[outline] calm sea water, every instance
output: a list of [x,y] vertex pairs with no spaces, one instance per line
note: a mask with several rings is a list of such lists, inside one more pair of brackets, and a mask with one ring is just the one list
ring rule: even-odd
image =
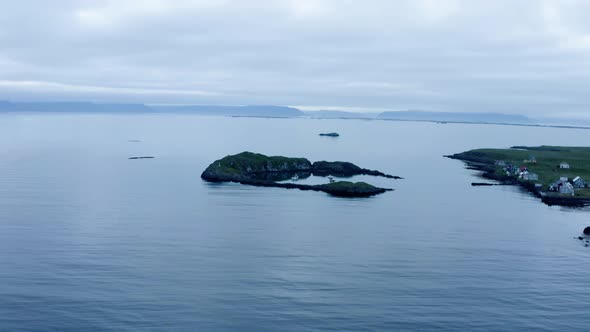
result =
[[[0,115],[0,330],[123,330],[348,331],[374,330],[465,331],[511,330],[584,331],[590,330],[590,293],[588,269],[590,250],[572,238],[590,223],[590,211],[546,206],[514,187],[471,187],[475,172],[465,169],[462,163],[441,156],[478,147],[507,147],[513,145],[590,145],[590,130],[377,121],[286,119],[218,118],[179,115],[5,114]],[[374,184],[395,188],[394,192],[367,199],[334,198],[323,193],[202,182],[199,175],[212,160],[245,150],[320,160],[345,160],[407,178],[403,180],[367,179]],[[318,132],[339,131],[338,139],[318,137]],[[155,155],[151,160],[127,160],[138,155]]]

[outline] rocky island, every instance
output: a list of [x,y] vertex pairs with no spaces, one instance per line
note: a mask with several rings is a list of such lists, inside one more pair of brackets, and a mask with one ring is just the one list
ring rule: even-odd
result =
[[337,181],[318,185],[312,185],[277,182],[290,179],[295,177],[299,179],[308,177],[312,175],[321,176],[333,175],[339,177],[348,177],[356,175],[370,175],[396,179],[401,178],[373,170],[365,169],[348,162],[333,162],[321,161],[313,163],[304,158],[292,158],[280,156],[270,156],[249,152],[243,152],[238,154],[227,156],[214,162],[202,173],[201,178],[210,182],[233,182],[256,186],[306,190],[324,192],[335,196],[346,197],[367,197],[383,193],[393,189],[381,188],[362,182]]
[[540,146],[536,147],[516,146],[507,149],[476,149],[444,157],[460,160],[466,163],[469,168],[481,171],[484,178],[495,180],[502,184],[519,186],[539,198],[547,205],[554,205],[578,207],[590,205],[590,189],[586,181],[590,176],[590,147],[582,147]]
[[131,160],[144,159],[153,159],[156,157],[152,156],[136,156],[132,157],[127,158]]
[[338,133],[334,132],[329,132],[331,133],[320,133],[319,136],[335,137],[339,137],[340,135]]

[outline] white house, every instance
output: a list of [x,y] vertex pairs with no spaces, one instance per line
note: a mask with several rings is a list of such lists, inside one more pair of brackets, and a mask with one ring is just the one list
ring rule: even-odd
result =
[[570,194],[570,190],[573,195],[574,188],[571,183],[568,182],[568,178],[566,177],[560,177],[560,179],[556,181],[549,185],[548,190],[562,193],[566,193]]
[[572,184],[568,182],[566,182],[559,186],[559,192],[562,194],[574,195],[574,188]]
[[580,176],[576,176],[572,181],[574,187],[577,188],[582,188],[586,187],[586,183]]
[[564,169],[569,169],[570,167],[569,163],[565,162],[563,162],[559,164],[559,168]]

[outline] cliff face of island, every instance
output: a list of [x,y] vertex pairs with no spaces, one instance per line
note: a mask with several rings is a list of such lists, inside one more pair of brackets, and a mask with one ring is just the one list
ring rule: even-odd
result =
[[243,152],[238,154],[225,157],[210,164],[200,177],[208,182],[235,182],[243,184],[266,187],[274,187],[305,190],[320,191],[336,196],[351,197],[365,197],[383,193],[392,189],[379,188],[363,182],[356,182],[341,181],[318,185],[310,185],[291,183],[282,183],[276,182],[294,178],[305,178],[312,175],[323,176],[331,175],[341,177],[345,177],[357,175],[372,175],[390,178],[400,178],[381,172],[362,168],[347,162],[329,162],[323,161],[312,163],[304,158],[292,158],[280,156],[270,156],[249,152]]
[[544,204],[561,206],[580,207],[590,205],[590,189],[584,180],[590,178],[590,148],[581,147],[540,146],[536,147],[515,146],[509,149],[477,149],[451,155],[444,156],[449,158],[463,161],[471,169],[477,170],[482,172],[481,176],[508,185],[516,185],[538,197]]

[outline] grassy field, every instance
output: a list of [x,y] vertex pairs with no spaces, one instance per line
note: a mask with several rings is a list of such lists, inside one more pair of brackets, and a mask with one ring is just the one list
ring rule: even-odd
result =
[[[533,172],[539,175],[539,180],[534,183],[542,183],[544,190],[551,183],[563,176],[567,177],[571,180],[577,176],[581,177],[586,181],[590,181],[590,147],[570,147],[548,146],[541,146],[539,147],[514,147],[510,149],[478,149],[458,154],[457,156],[475,161],[487,163],[493,163],[497,160],[502,160],[517,166],[527,166],[530,172]],[[590,198],[590,188],[576,189],[576,196]],[[558,165],[562,162],[566,162],[570,164],[570,169],[560,169]],[[524,159],[531,159],[531,157],[536,158],[536,163],[525,163]],[[503,172],[501,167],[496,167],[499,174]]]

